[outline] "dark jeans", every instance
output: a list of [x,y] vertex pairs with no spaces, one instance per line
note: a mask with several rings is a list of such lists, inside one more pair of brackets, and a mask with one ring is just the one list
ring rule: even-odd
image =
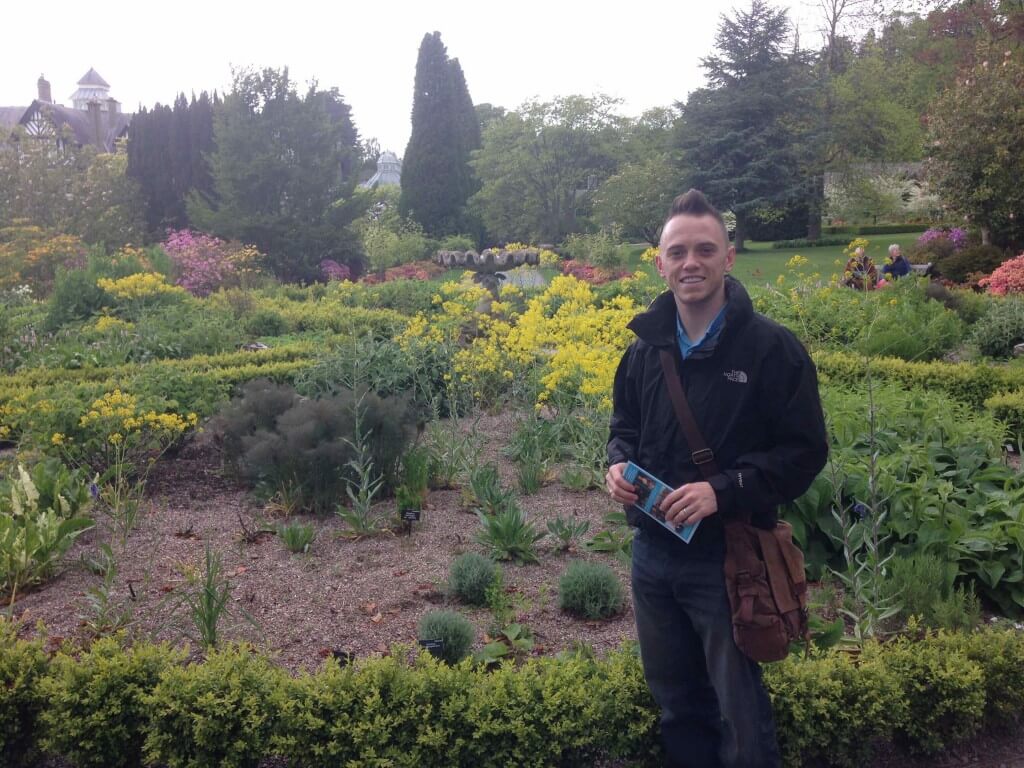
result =
[[645,678],[662,712],[661,728],[668,766],[692,768],[759,768],[780,765],[770,701],[762,684],[760,666],[743,655],[735,645],[721,557],[687,555],[686,544],[639,529],[633,541],[632,584],[635,614]]

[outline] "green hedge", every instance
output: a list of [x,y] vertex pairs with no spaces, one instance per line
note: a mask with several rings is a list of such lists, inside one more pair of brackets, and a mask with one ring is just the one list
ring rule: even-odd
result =
[[889,224],[885,225],[870,225],[854,227],[842,226],[830,226],[821,228],[824,234],[867,235],[895,234],[913,232],[923,232],[928,229],[928,225],[922,224]]
[[[263,757],[284,757],[292,767],[353,765],[406,766],[585,766],[605,755],[642,766],[657,764],[657,711],[649,695],[636,654],[626,647],[598,661],[582,655],[532,659],[518,666],[509,661],[490,672],[467,661],[450,667],[423,653],[411,664],[400,646],[391,657],[365,659],[342,669],[331,659],[319,671],[293,676],[246,646],[233,646],[210,654],[205,661],[185,664],[181,653],[143,642],[125,650],[109,638],[76,655],[67,650],[48,661],[39,643],[18,640],[8,624],[0,627],[0,766],[30,764],[37,746],[78,765],[135,765],[140,761],[177,768],[216,765],[255,768]],[[765,681],[773,701],[781,749],[787,765],[865,765],[877,744],[895,743],[910,753],[933,754],[949,748],[988,727],[1008,727],[1019,721],[1024,703],[1024,634],[1010,630],[988,630],[973,634],[940,633],[915,642],[903,639],[884,644],[868,643],[858,656],[834,650],[765,666]]]
[[[1000,393],[1024,391],[1024,368],[1017,368],[976,363],[910,362],[898,358],[882,357],[870,357],[870,374],[877,379],[894,382],[908,388],[917,387],[940,390],[973,407],[982,407],[988,399]],[[819,351],[811,354],[820,373],[836,383],[858,383],[864,381],[868,370],[864,356],[837,351]]]

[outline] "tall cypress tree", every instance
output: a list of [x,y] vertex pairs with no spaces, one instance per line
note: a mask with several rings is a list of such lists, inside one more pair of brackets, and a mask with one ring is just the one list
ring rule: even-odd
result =
[[143,108],[133,119],[128,134],[128,175],[140,182],[144,203],[147,228],[152,235],[159,237],[165,228],[189,226],[184,198],[194,189],[207,197],[213,189],[209,168],[204,156],[213,150],[213,112],[209,97],[205,92],[189,101],[182,93],[176,98],[173,107],[157,104],[150,112]]
[[461,67],[457,60],[449,59],[439,32],[425,34],[419,50],[415,77],[411,135],[403,161],[400,212],[414,219],[431,235],[439,236],[464,230],[467,226],[465,211],[466,200],[474,191],[474,177],[469,162],[471,152],[480,147],[480,129]]

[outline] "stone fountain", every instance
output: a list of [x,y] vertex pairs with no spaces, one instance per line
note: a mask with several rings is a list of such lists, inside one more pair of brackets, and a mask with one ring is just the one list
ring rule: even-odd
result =
[[451,268],[462,268],[474,272],[474,280],[489,291],[496,301],[499,297],[500,282],[506,278],[505,271],[523,265],[539,265],[541,251],[537,248],[514,249],[514,250],[489,248],[479,252],[473,250],[463,251],[452,251],[446,250],[438,251],[434,257],[435,263]]

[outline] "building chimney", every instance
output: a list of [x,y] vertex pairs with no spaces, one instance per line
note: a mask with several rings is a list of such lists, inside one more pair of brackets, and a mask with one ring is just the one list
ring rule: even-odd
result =
[[106,100],[108,128],[113,129],[116,125],[119,112],[119,101],[111,97]]
[[45,103],[52,103],[51,84],[41,74],[37,82],[38,94],[38,100]]
[[87,108],[93,132],[93,144],[101,152],[106,151],[101,114],[100,102],[96,100],[88,101]]

